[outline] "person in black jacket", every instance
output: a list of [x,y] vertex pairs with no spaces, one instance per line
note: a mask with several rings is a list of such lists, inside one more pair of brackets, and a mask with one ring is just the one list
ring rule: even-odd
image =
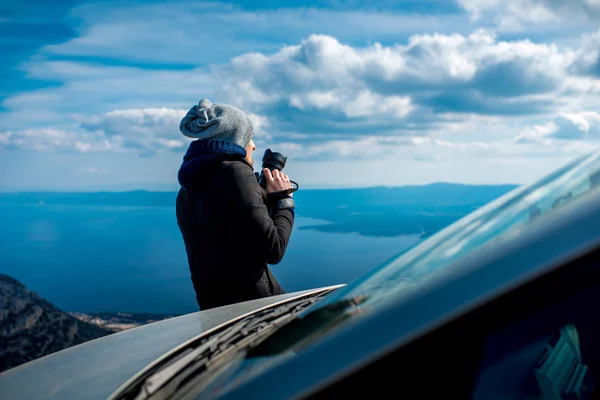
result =
[[209,99],[202,99],[198,105],[193,107],[181,121],[180,130],[186,136],[197,139],[190,144],[178,173],[178,180],[181,186],[176,201],[177,222],[185,245],[191,276],[198,304],[201,310],[285,293],[267,265],[278,264],[284,256],[291,235],[294,219],[294,202],[291,194],[283,194],[292,186],[288,176],[280,171],[267,169],[263,171],[267,180],[266,190],[259,185],[253,167],[252,153],[256,148],[253,142],[253,128],[250,118],[239,109],[225,104],[213,104]]

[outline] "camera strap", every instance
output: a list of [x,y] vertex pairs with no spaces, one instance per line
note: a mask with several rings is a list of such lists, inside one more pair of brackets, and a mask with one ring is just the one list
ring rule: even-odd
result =
[[280,191],[276,192],[273,192],[267,195],[267,198],[271,200],[271,201],[275,201],[288,196],[290,194],[298,190],[298,188],[299,188],[297,183],[293,181],[289,181],[294,185],[294,187]]
[[290,182],[293,186],[293,187],[280,192],[279,193],[291,194],[292,193],[298,190],[299,188],[298,184],[294,181],[289,180],[291,181]]

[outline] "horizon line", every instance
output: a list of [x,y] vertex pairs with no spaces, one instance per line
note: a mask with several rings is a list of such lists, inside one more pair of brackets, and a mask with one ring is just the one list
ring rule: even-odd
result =
[[[127,193],[138,192],[161,193],[171,193],[178,192],[180,188],[165,189],[153,188],[131,188],[127,189],[109,188],[16,188],[4,188],[0,186],[0,193]],[[523,186],[520,184],[511,182],[503,183],[468,183],[441,181],[419,184],[389,185],[357,186],[311,186],[299,189],[302,190],[350,190],[371,189],[384,188],[390,189],[408,187],[422,187],[438,185],[469,186]]]

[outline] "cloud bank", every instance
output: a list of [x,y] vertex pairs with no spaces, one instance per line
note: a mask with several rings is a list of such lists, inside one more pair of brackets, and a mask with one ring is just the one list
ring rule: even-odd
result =
[[[498,1],[458,0],[465,13],[451,12],[443,16],[378,9],[360,11],[307,8],[254,11],[220,3],[186,2],[121,5],[113,10],[102,4],[83,4],[70,13],[79,35],[62,43],[49,45],[20,67],[29,79],[54,82],[46,88],[18,93],[5,99],[0,117],[0,147],[35,151],[88,152],[133,152],[145,157],[164,152],[182,153],[189,142],[178,130],[179,121],[186,111],[203,97],[236,105],[251,114],[259,145],[272,144],[306,159],[333,159],[381,157],[409,152],[415,159],[426,160],[461,151],[501,157],[527,152],[554,154],[583,147],[570,142],[594,143],[598,138],[595,113],[600,107],[600,30],[586,34],[568,44],[504,36],[503,32],[527,29],[530,25],[577,23],[598,21],[598,0],[573,0],[567,3],[550,0],[520,0]],[[488,28],[474,29],[479,21]]]

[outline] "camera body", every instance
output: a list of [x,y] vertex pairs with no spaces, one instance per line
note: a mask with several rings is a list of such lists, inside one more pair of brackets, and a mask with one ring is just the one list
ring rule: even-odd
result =
[[264,154],[262,160],[262,166],[260,174],[258,176],[258,181],[259,185],[265,189],[267,182],[263,172],[264,168],[268,168],[271,172],[276,169],[280,171],[284,168],[288,157],[283,156],[281,153],[273,152],[269,149],[267,149]]

